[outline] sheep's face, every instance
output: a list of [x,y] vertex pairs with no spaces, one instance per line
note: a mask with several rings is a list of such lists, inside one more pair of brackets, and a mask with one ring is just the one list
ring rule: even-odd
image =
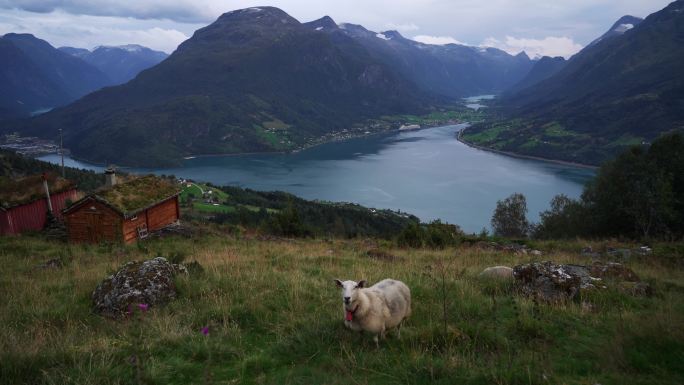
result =
[[345,281],[341,281],[337,279],[335,281],[338,287],[342,288],[342,295],[343,303],[346,309],[352,311],[356,308],[358,297],[358,289],[362,288],[366,286],[366,281],[362,280],[357,283],[357,282],[349,280]]

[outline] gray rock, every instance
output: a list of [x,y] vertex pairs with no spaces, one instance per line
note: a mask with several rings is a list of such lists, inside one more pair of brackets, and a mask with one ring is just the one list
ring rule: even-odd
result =
[[[536,262],[515,266],[513,269],[513,276],[520,285],[522,292],[527,295],[533,296],[545,302],[558,302],[574,298],[579,292],[583,283],[584,274],[579,266],[569,265],[559,265],[547,260],[546,262]],[[585,283],[589,283],[589,280],[585,279]]]
[[521,288],[522,293],[535,297],[545,302],[557,302],[574,298],[583,290],[607,289],[606,282],[612,282],[617,284],[618,289],[632,295],[650,295],[652,291],[649,285],[640,281],[639,277],[629,268],[619,263],[595,263],[590,266],[566,264],[555,264],[549,260],[545,262],[537,262],[515,266],[513,270],[513,276]]
[[141,303],[153,306],[164,304],[176,298],[176,289],[173,279],[176,274],[187,274],[187,269],[183,266],[170,263],[164,258],[158,257],[153,259],[141,262],[134,261],[126,263],[121,269],[101,282],[94,291],[92,295],[93,309],[96,313],[115,318],[122,317],[130,311],[131,307]]
[[605,279],[611,279],[619,281],[639,282],[640,278],[631,269],[620,263],[609,262],[607,263],[594,263],[590,269],[590,274],[594,277]]

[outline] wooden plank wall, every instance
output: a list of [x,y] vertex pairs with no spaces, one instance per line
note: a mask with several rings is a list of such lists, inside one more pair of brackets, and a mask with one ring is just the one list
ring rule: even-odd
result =
[[147,227],[147,211],[143,211],[136,216],[128,219],[123,222],[123,241],[126,243],[132,243],[136,241],[138,236],[137,229],[139,227]]
[[179,219],[178,212],[178,197],[176,196],[165,201],[147,210],[148,228],[151,231],[157,230],[167,226]]
[[[46,224],[48,207],[46,199],[39,199],[29,203],[11,208],[5,211],[0,214],[0,234],[18,234],[25,231],[41,231]],[[53,209],[53,214],[58,220],[62,220],[62,215],[61,211],[65,208],[67,199],[74,201],[79,197],[76,188],[51,195],[51,201]]]
[[101,203],[91,199],[90,201],[86,202],[79,207],[65,215],[65,219],[69,240],[71,242],[79,243],[84,242],[97,243],[105,241],[118,242],[122,241],[122,219],[120,215],[112,209]]
[[96,243],[104,241],[122,241],[126,243],[133,243],[138,239],[138,227],[147,227],[148,231],[153,231],[165,227],[179,219],[178,197],[173,197],[151,208],[139,213],[133,218],[125,219],[118,213],[109,207],[97,201],[92,199],[69,213],[65,217],[70,242],[89,242]]

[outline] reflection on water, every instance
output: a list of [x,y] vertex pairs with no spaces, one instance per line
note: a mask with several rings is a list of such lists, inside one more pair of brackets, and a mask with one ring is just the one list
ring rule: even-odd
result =
[[[580,195],[583,184],[595,174],[593,170],[532,160],[513,158],[471,148],[457,141],[454,134],[465,125],[455,125],[415,131],[396,132],[318,146],[295,154],[272,154],[216,157],[198,157],[184,161],[183,167],[163,169],[133,169],[137,172],[152,172],[211,182],[218,185],[232,185],[260,190],[285,190],[307,199],[355,202],[370,207],[398,209],[415,214],[424,220],[440,219],[461,225],[466,231],[476,232],[488,225],[496,202],[515,192],[527,195],[530,219],[537,220],[538,212],[547,208],[552,197],[560,192],[574,198]],[[80,167],[91,166],[67,158],[67,165]],[[58,157],[53,155],[41,158],[59,163]]]

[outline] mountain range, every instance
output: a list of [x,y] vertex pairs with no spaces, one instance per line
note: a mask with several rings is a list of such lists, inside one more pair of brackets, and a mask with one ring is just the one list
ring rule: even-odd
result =
[[105,74],[110,81],[109,85],[116,85],[125,83],[134,78],[140,72],[157,64],[169,56],[168,54],[135,44],[130,44],[119,46],[98,46],[91,51],[83,48],[61,47],[58,49],[81,59],[95,67]]
[[391,30],[378,33],[368,30],[362,26],[348,23],[336,24],[330,17],[326,16],[320,19],[305,24],[308,28],[330,35],[333,40],[349,37],[364,47],[374,58],[390,67],[426,92],[457,98],[475,95],[500,93],[524,77],[534,64],[524,52],[514,57],[498,49],[467,46],[455,44],[437,45],[430,45],[404,38],[399,32]]
[[[631,145],[650,142],[664,132],[684,128],[684,77],[681,64],[684,60],[684,0],[679,0],[643,20],[629,15],[619,19],[607,32],[569,59],[545,57],[533,61],[523,52],[515,56],[494,48],[471,47],[457,44],[431,45],[409,40],[396,31],[374,32],[356,24],[337,23],[328,16],[304,24],[275,7],[254,7],[225,13],[209,26],[199,29],[168,58],[156,54],[157,63],[133,78],[130,62],[105,59],[147,50],[135,46],[101,47],[91,51],[66,47],[54,51],[88,66],[90,73],[129,82],[93,92],[72,103],[10,127],[26,134],[55,138],[59,129],[64,128],[66,145],[78,157],[97,162],[115,162],[122,165],[155,166],[178,163],[184,157],[193,155],[295,150],[329,136],[351,129],[362,131],[397,123],[397,116],[428,113],[456,106],[464,96],[495,93],[501,95],[488,120],[467,129],[462,140],[495,150],[596,165]],[[1,64],[11,70],[0,73],[18,94],[26,83],[38,100],[33,106],[47,105],[55,99],[49,69],[29,61],[31,50],[18,48],[13,33],[0,40],[0,50],[22,52]],[[2,99],[2,111],[11,111],[11,104],[16,97]]]
[[427,113],[440,106],[455,102],[453,98],[471,94],[496,92],[520,81],[533,64],[526,55],[511,56],[502,51],[451,45],[440,47],[413,42],[395,32],[375,33],[358,26],[336,23],[327,17],[310,23],[301,23],[278,8],[259,6],[225,13],[212,24],[197,31],[165,60],[125,84],[97,91],[67,106],[34,118],[25,125],[24,133],[56,137],[57,128],[65,128],[65,145],[77,156],[97,162],[115,162],[122,165],[164,165],[178,162],[185,156],[200,154],[281,151],[292,150],[332,132],[377,124],[377,120],[389,115]]
[[611,158],[630,146],[650,143],[663,133],[684,129],[684,10],[684,1],[678,0],[642,21],[629,16],[621,19],[605,34],[559,67],[553,75],[537,83],[505,95],[499,102],[500,112],[504,119],[491,121],[469,128],[461,138],[465,141],[497,150],[553,159],[590,164],[598,164]]
[[29,34],[17,34],[11,33],[0,37],[0,82],[2,89],[0,96],[0,119],[27,116],[55,106],[64,105],[90,92],[103,87],[109,83],[106,75],[94,67],[77,58],[56,49],[48,43]]
[[0,82],[2,89],[0,96],[0,119],[20,118],[45,112],[55,107],[65,105],[87,94],[106,86],[124,83],[138,74],[141,70],[151,67],[165,58],[167,54],[136,45],[117,47],[99,47],[92,51],[69,47],[55,48],[47,42],[29,34],[20,34],[10,33],[0,37]]

